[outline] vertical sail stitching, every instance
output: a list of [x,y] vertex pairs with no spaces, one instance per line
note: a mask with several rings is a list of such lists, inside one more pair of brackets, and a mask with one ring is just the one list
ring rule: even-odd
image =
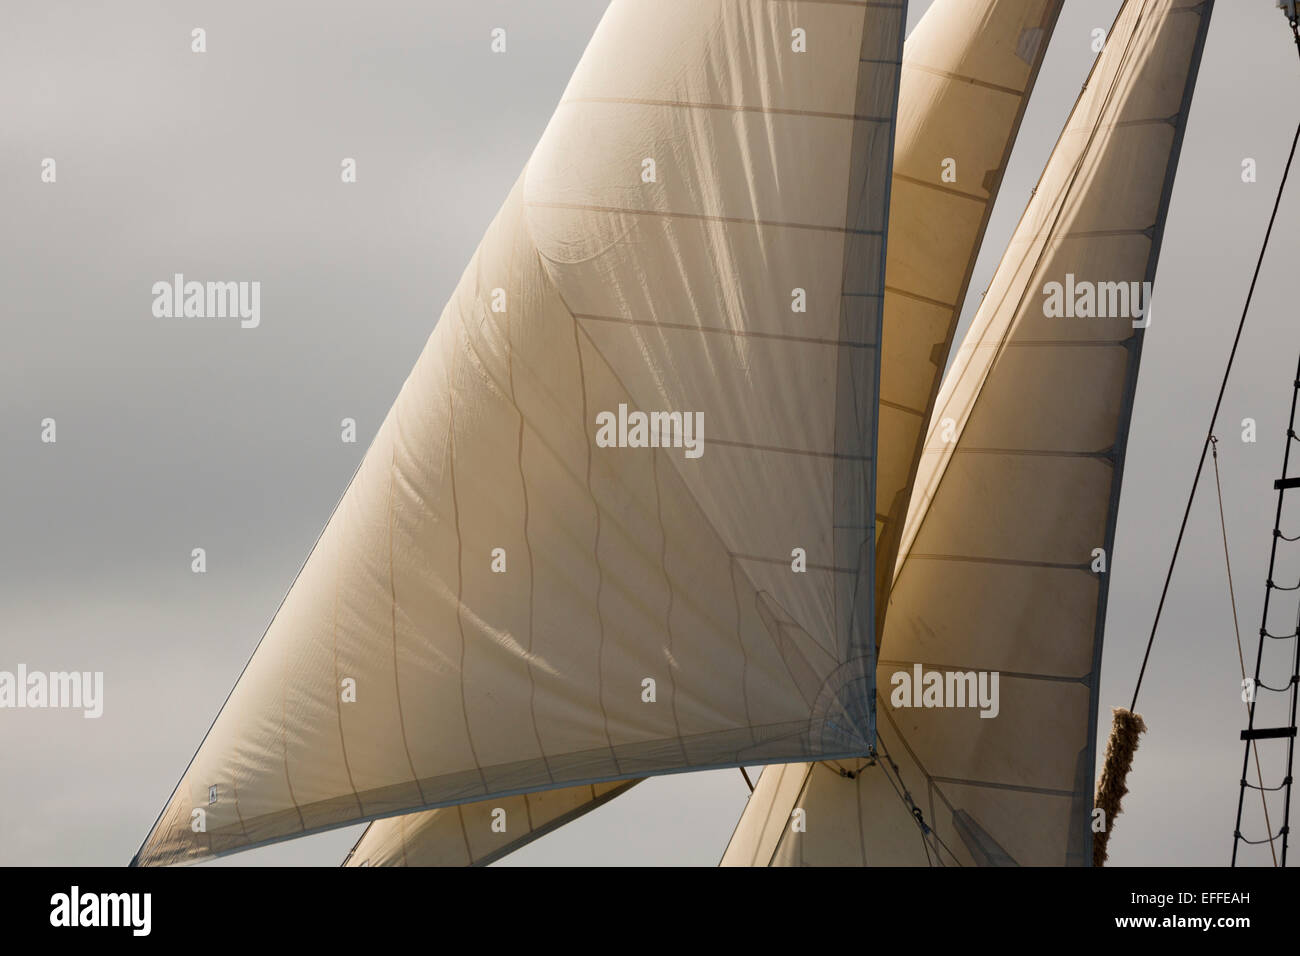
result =
[[[530,507],[527,478],[524,463],[524,442],[526,419],[517,399],[514,373],[515,355],[514,327],[507,312],[505,335],[506,360],[510,401],[519,420],[517,447],[517,461],[523,510],[522,519],[522,532],[528,564],[528,578],[527,669],[529,680],[529,710],[539,754],[549,778],[554,784],[554,775],[542,741],[536,710],[536,682],[534,670],[535,608],[536,573],[534,556],[530,533]],[[512,244],[507,269],[507,288],[513,296],[515,289],[517,247]]]
[[460,642],[460,654],[458,674],[466,738],[484,793],[489,790],[484,772],[475,747],[469,714],[465,683],[465,667],[467,644],[463,615],[464,607],[463,593],[464,579],[464,548],[461,530],[455,464],[456,433],[455,428],[455,388],[461,356],[462,338],[466,349],[472,348],[461,327],[454,329],[453,342],[454,347],[448,381],[448,470],[452,512],[456,543],[456,619]]
[[333,695],[337,721],[337,726],[344,769],[359,813],[364,813],[364,809],[353,779],[347,753],[347,748],[343,725],[342,701],[340,673],[338,665],[338,609],[341,587],[342,550],[336,553],[334,598],[332,605],[331,633],[333,648],[334,679],[333,683],[334,691]]
[[[287,691],[282,682],[281,693],[281,716],[280,737],[284,775],[290,799],[299,822],[300,829],[305,831],[306,825],[301,809],[295,796],[289,766],[287,732]],[[282,658],[282,681],[287,680],[288,668],[287,653]],[[213,836],[209,834],[208,838],[210,842]]]
[[654,487],[656,518],[660,534],[660,569],[665,583],[667,598],[664,616],[667,645],[667,672],[670,678],[671,706],[676,737],[676,741],[681,752],[683,761],[689,764],[689,758],[686,752],[677,711],[677,663],[672,654],[673,636],[672,616],[674,603],[674,590],[667,566],[667,531],[663,521],[662,502],[658,473],[658,466],[660,455],[651,455],[652,482]]
[[736,568],[736,560],[734,555],[728,555],[728,575],[735,612],[735,625],[737,642],[741,652],[742,660],[741,681],[742,699],[750,736],[751,746],[755,746],[757,742],[750,711],[748,684],[749,659],[742,632],[742,616],[740,602],[735,580]]
[[473,855],[467,829],[465,823],[463,806],[458,804],[456,807],[457,816],[460,830],[464,843],[467,861],[472,861]]
[[[601,509],[592,485],[592,451],[589,443],[584,443],[586,460],[585,487],[593,509],[595,524],[593,544],[594,565],[597,582],[595,592],[595,610],[598,624],[599,638],[597,653],[597,674],[603,674],[603,666],[606,631],[602,609],[603,569],[600,557],[601,523]],[[579,375],[582,418],[581,427],[585,430],[589,415],[585,367],[579,335],[580,327],[576,318],[572,318],[573,343]],[[604,686],[602,681],[597,692],[608,749],[617,773],[622,771],[610,732],[608,711],[604,699]],[[572,310],[565,304],[566,311],[572,317]]]
[[394,445],[389,466],[390,477],[388,503],[388,565],[391,605],[390,616],[392,632],[394,691],[396,708],[403,747],[410,771],[412,780],[415,784],[422,803],[427,801],[412,758],[406,732],[405,717],[401,706],[400,673],[398,662],[397,607],[396,584],[394,566],[394,540],[393,489],[397,473],[396,460],[396,445]]

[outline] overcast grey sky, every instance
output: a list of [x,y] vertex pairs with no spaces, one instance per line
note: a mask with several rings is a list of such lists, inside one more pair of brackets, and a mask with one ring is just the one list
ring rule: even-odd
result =
[[[184,769],[350,477],[489,222],[529,156],[606,4],[604,0],[496,0],[338,4],[222,2],[89,5],[53,0],[7,0],[0,40],[0,202],[0,666],[105,671],[105,716],[91,721],[72,711],[0,711],[0,863],[127,863]],[[1212,22],[1167,226],[1133,420],[1111,583],[1101,698],[1103,711],[1128,702],[1188,486],[1300,106],[1300,60],[1274,0],[1220,0]],[[1206,473],[1139,706],[1148,724],[1111,846],[1111,863],[1224,864],[1230,849],[1244,717],[1211,472]],[[1254,656],[1282,443],[1300,337],[1294,282],[1300,239],[1300,183],[1285,200],[1219,425],[1226,512],[1246,655]],[[737,771],[657,778],[508,858],[507,863],[715,864],[748,795]],[[964,331],[1094,58],[1091,31],[1109,27],[1120,0],[1066,0],[972,280]],[[149,315],[151,283],[175,273],[262,281],[262,327],[250,334],[229,323],[161,324]],[[359,833],[355,827],[235,856],[228,863],[338,863]],[[1300,543],[1279,560],[1278,584],[1300,576]],[[1275,603],[1274,632],[1289,628],[1296,600],[1283,593]],[[494,26],[508,28],[509,53],[492,56],[487,37]],[[339,160],[357,157],[358,184],[340,187]],[[357,419],[358,443],[339,442],[339,419]],[[190,30],[207,29],[208,53],[190,53]],[[190,551],[206,548],[208,573],[191,574]],[[1240,441],[1242,418],[1257,419],[1258,443]],[[40,442],[40,422],[57,419],[58,443]],[[39,181],[43,158],[56,158],[57,184]],[[1245,157],[1258,161],[1258,183],[1241,182]],[[1300,499],[1284,531],[1300,534]],[[912,0],[909,25],[930,5]]]

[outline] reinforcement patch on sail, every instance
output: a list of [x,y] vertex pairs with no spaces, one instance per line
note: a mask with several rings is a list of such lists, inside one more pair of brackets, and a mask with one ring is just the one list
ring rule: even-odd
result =
[[681,770],[862,754],[874,743],[874,468],[885,223],[905,3],[747,0],[617,0],[606,14],[526,170],[490,228],[332,518],[138,856],[137,863],[182,862],[401,812]]
[[[879,632],[912,481],[946,357],[994,199],[1031,90],[1061,7],[1061,0],[935,0],[904,45],[893,165],[884,306],[876,502],[877,514],[876,619]],[[395,819],[375,821],[358,844],[357,853],[376,863],[401,864],[403,857],[392,851],[405,845],[408,859],[419,856],[413,845],[448,840],[447,850],[421,846],[429,859],[461,859],[463,839],[454,827],[423,828]],[[783,628],[796,625],[779,607],[760,598],[760,617],[782,651],[798,686],[801,672],[815,699],[818,668],[802,664],[805,640],[783,645]],[[401,829],[403,842],[390,830]]]
[[1123,7],[939,394],[910,506],[878,665],[880,757],[873,763],[805,767],[795,783],[760,782],[724,861],[729,863],[1039,865],[1089,865],[1091,858],[1092,811],[1100,656],[1121,475],[1150,296],[1180,149],[1212,7],[1210,0],[1128,0]]

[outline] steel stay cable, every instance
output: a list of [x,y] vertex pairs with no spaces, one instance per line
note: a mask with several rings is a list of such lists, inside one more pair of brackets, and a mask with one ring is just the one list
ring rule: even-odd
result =
[[[1148,663],[1171,582],[1173,573],[1187,526],[1206,456],[1217,420],[1262,266],[1300,138],[1300,124],[1298,124],[1260,251],[1214,407],[1172,554],[1139,672],[1129,710],[1135,713],[1137,700]],[[1297,33],[1297,45],[1300,49],[1300,33]],[[1293,32],[1297,25],[1292,22]]]

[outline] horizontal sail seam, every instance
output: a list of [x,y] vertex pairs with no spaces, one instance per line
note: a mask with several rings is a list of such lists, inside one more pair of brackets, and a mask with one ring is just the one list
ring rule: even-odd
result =
[[696,110],[712,110],[736,112],[748,112],[772,115],[785,115],[856,121],[883,124],[891,122],[889,117],[836,112],[739,104],[715,103],[624,97],[581,96],[568,98],[561,101],[560,106],[591,103],[631,105]]
[[947,303],[940,300],[927,297],[920,294],[893,286],[886,285],[885,289],[887,294],[895,294],[951,311],[956,309],[958,305],[951,303]]
[[600,321],[647,327],[654,327],[673,330],[727,335],[739,338],[755,338],[795,342],[800,343],[852,348],[872,349],[876,347],[874,343],[806,336],[799,336],[780,333],[749,331],[679,323],[661,322],[654,320],[637,319],[589,313],[575,313],[574,318],[585,320]]
[[1007,784],[994,781],[984,781],[972,779],[955,777],[934,776],[929,779],[938,785],[942,783],[1012,791],[1047,796],[1052,796],[1072,799],[1076,797],[1075,791]]
[[909,62],[904,64],[905,69],[921,71],[947,79],[965,83],[994,91],[1008,94],[1017,97],[1024,96],[1024,90],[993,83],[973,77],[919,64]]
[[800,229],[852,235],[873,236],[883,236],[882,230],[869,230],[817,224],[756,219],[749,217],[732,217],[679,211],[624,208],[581,203],[551,202],[526,200],[524,206],[539,208],[566,209],[575,211],[596,212],[624,215],[688,219],[692,220],[764,227]]
[[864,462],[871,462],[874,458],[869,455],[855,455],[809,449],[802,449],[778,446],[774,446],[717,438],[709,438],[709,444],[743,448],[752,450],[811,457],[829,458],[837,460]]
[[[776,557],[771,557],[734,552],[730,552],[730,556],[738,560],[751,561],[789,566],[791,562],[790,556]],[[850,568],[807,562],[806,567],[810,569],[826,571],[835,573],[856,575],[860,572],[858,568]]]
[[974,454],[1063,458],[1081,458],[1108,461],[1114,456],[1109,448],[1098,451],[1000,448],[986,447],[969,447],[960,445],[953,450],[953,455],[964,454]]
[[950,195],[970,200],[980,204],[988,203],[987,197],[955,189],[945,184],[931,181],[895,172],[892,177],[896,180],[931,189]]
[[[920,417],[924,415],[924,410],[914,408],[881,398],[880,401],[880,406],[891,408],[902,412]],[[879,516],[887,520],[887,516]]]
[[909,560],[930,560],[1027,567],[1034,567],[1058,570],[1074,570],[1092,573],[1090,563],[1067,563],[1038,561],[1027,559],[998,558],[970,555],[942,554],[927,554],[914,552],[909,554]]
[[[1034,672],[1017,672],[998,670],[999,677],[1069,683],[1090,684],[1091,674],[1079,676],[1042,674]],[[960,672],[975,670],[986,670],[990,668],[966,665],[940,664],[926,661],[881,659],[879,665],[908,666],[919,664],[923,667],[941,671]]]

